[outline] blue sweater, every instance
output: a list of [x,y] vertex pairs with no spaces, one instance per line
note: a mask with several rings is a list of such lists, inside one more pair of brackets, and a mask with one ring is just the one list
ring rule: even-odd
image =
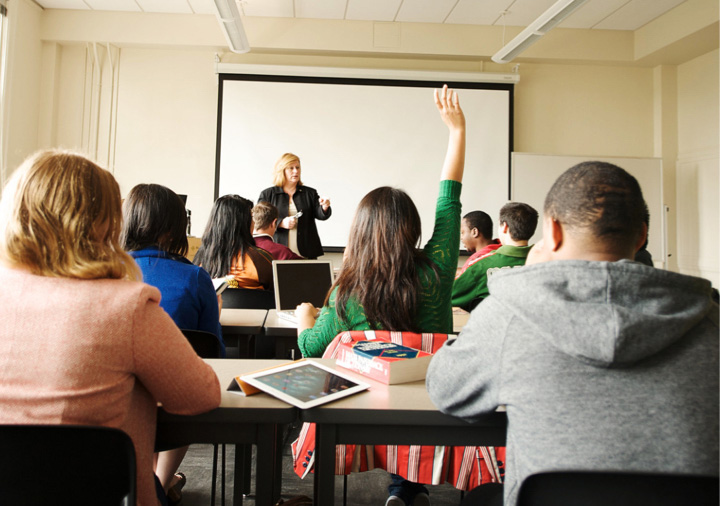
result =
[[162,296],[160,305],[170,316],[180,329],[197,330],[210,332],[217,336],[221,346],[221,355],[225,357],[225,347],[222,337],[217,298],[210,276],[203,268],[194,265],[183,257],[169,254],[154,247],[129,252],[141,269],[144,282],[158,288]]

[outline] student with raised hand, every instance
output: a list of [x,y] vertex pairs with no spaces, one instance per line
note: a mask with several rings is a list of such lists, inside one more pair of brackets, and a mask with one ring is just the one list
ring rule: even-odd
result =
[[270,253],[256,246],[253,236],[252,210],[253,202],[238,195],[226,195],[217,199],[213,206],[198,250],[193,260],[195,264],[201,266],[214,278],[231,277],[229,288],[258,289],[273,290],[272,262],[273,258]]
[[[448,148],[441,173],[433,235],[423,249],[418,249],[421,231],[420,217],[411,198],[402,190],[382,186],[367,194],[359,204],[351,228],[342,269],[320,313],[309,302],[298,306],[298,346],[305,357],[319,357],[337,334],[343,331],[376,329],[423,332],[451,333],[453,328],[451,301],[452,284],[457,266],[461,207],[460,197],[465,155],[465,119],[456,94],[445,86],[442,91],[434,90],[435,102],[441,118],[449,130]],[[387,504],[394,506],[427,503],[427,488],[395,477],[391,486]]]
[[[226,354],[219,321],[219,311],[222,299],[216,295],[211,278],[205,270],[193,264],[184,257],[188,250],[187,231],[187,214],[182,200],[169,188],[155,184],[140,184],[131,189],[123,204],[123,229],[121,235],[121,244],[135,260],[142,272],[144,282],[158,288],[161,293],[160,305],[170,316],[180,329],[205,331],[214,334],[219,341],[222,357]],[[181,490],[185,483],[185,476],[176,472],[184,457],[188,447],[183,447],[158,453],[155,470],[171,504],[178,503],[181,498]]]
[[170,413],[189,415],[216,409],[220,402],[220,387],[214,371],[199,358],[167,313],[159,306],[160,290],[140,282],[141,274],[136,264],[118,243],[122,220],[119,186],[111,174],[81,155],[60,151],[46,151],[30,157],[17,169],[4,189],[0,203],[0,314],[0,356],[4,357],[0,373],[0,424],[83,424],[118,428],[128,433],[134,443],[137,465],[138,501],[142,506],[165,504],[165,495],[152,469],[158,401]]

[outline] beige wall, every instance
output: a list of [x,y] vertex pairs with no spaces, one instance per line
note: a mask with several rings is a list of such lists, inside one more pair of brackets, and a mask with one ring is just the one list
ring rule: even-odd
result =
[[3,116],[3,129],[5,138],[0,150],[3,183],[15,167],[29,154],[38,149],[38,132],[40,108],[39,103],[41,81],[42,47],[40,36],[40,25],[42,10],[35,4],[27,0],[9,0],[8,8],[12,15],[8,17],[8,36],[7,75]]
[[[28,76],[36,76],[35,102],[13,95],[12,107],[32,111],[35,123],[13,113],[11,125],[26,132],[21,141],[14,135],[13,167],[28,152],[46,145],[62,145],[92,152],[115,173],[124,194],[138,182],[159,182],[189,196],[188,205],[193,212],[193,233],[200,236],[212,202],[217,104],[217,78],[214,72],[215,55],[222,40],[202,16],[191,45],[180,45],[180,33],[189,27],[187,17],[153,16],[148,19],[133,16],[51,11],[42,12],[27,0],[11,0],[23,5],[23,49],[34,55],[10,79],[16,89],[26,85]],[[665,164],[664,197],[670,208],[668,247],[673,256],[669,267],[708,276],[718,285],[717,223],[718,51],[694,55],[681,64],[645,65],[633,64],[633,38],[620,34],[590,34],[573,30],[561,33],[536,50],[537,58],[521,59],[515,103],[515,151],[568,155],[662,157]],[[283,65],[324,66],[451,71],[510,71],[513,66],[499,66],[466,56],[465,41],[470,37],[482,51],[491,46],[493,32],[476,33],[462,29],[442,45],[443,54],[426,54],[431,50],[417,33],[421,26],[401,27],[401,47],[374,53],[367,24],[353,24],[352,46],[341,52],[328,50],[338,26],[333,23],[310,40],[300,24],[269,20],[249,20],[248,34],[267,47],[244,55],[221,54],[223,62]],[[662,59],[661,31],[648,28],[634,38],[645,42],[643,58]],[[550,49],[573,35],[582,42],[565,59],[548,57]],[[703,32],[717,28],[717,21],[695,21]],[[124,28],[141,18],[145,24],[136,32]],[[684,32],[666,43],[671,47],[688,38]],[[709,0],[691,0],[693,4],[709,7]],[[98,50],[100,70],[91,65]],[[604,51],[592,50],[598,43],[606,43]],[[91,44],[104,33],[109,40]],[[100,80],[101,96],[92,95]],[[448,29],[426,28],[430,34]]]
[[711,279],[716,287],[720,286],[719,236],[720,226],[720,208],[719,204],[720,170],[719,150],[720,128],[720,109],[718,77],[720,71],[718,63],[719,54],[717,50],[678,66],[677,76],[678,100],[678,155],[676,179],[676,191],[678,224],[678,265],[680,272],[697,275]]

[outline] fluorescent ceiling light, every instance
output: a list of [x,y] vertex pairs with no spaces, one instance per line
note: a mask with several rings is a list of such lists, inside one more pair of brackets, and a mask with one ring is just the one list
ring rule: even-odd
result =
[[546,33],[561,22],[573,12],[585,3],[588,0],[559,0],[529,25],[519,34],[495,54],[492,56],[492,60],[497,63],[508,63],[535,42]]
[[218,18],[231,50],[236,53],[246,53],[250,51],[250,47],[235,0],[214,0]]

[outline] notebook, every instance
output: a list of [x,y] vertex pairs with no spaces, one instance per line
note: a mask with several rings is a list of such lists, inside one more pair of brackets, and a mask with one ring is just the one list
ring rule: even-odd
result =
[[322,306],[333,281],[332,262],[323,260],[273,260],[274,291],[276,307],[278,317],[297,324],[297,319],[295,315],[295,307],[304,302],[312,303],[316,307]]

